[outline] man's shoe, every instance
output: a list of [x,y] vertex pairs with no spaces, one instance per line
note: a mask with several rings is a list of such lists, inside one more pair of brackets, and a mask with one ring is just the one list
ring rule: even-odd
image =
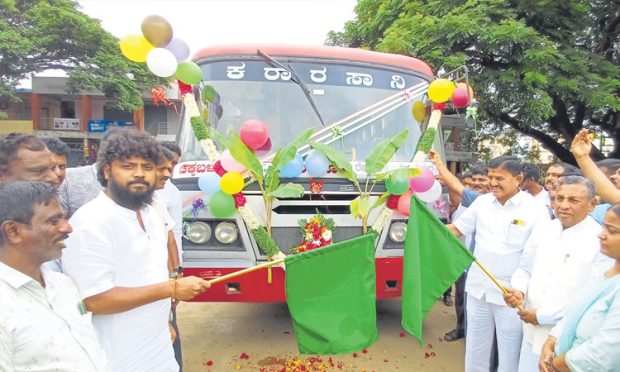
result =
[[459,339],[464,338],[464,333],[462,332],[458,332],[456,331],[458,330],[454,329],[445,334],[443,338],[445,341],[450,342],[455,341]]
[[454,305],[453,300],[451,296],[444,296],[443,298],[443,302],[445,305],[446,306],[452,306]]

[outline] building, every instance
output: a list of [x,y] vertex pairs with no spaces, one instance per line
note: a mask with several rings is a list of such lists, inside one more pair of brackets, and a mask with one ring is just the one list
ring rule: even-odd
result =
[[7,112],[7,117],[0,120],[0,133],[21,132],[43,136],[57,136],[72,148],[68,158],[69,166],[75,166],[95,161],[101,136],[111,126],[133,127],[150,132],[162,140],[175,140],[181,124],[180,110],[181,106],[180,95],[176,86],[165,91],[166,98],[175,103],[177,111],[173,107],[154,103],[149,91],[142,96],[145,103],[143,108],[132,112],[119,110],[113,107],[113,102],[106,98],[102,92],[85,92],[81,94],[69,94],[67,85],[68,77],[40,77],[34,76],[32,80],[32,90],[18,90],[17,93],[22,102],[13,102],[0,98],[0,111]]

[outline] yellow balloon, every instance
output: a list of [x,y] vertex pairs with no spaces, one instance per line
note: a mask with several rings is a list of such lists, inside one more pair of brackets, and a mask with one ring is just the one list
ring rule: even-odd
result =
[[412,111],[413,117],[420,123],[425,119],[426,113],[426,109],[424,103],[421,101],[417,101],[413,104]]
[[231,195],[235,194],[239,192],[243,189],[244,183],[243,177],[240,173],[236,172],[228,172],[222,176],[220,180],[220,187],[223,192]]
[[121,39],[119,44],[122,54],[128,59],[135,62],[145,62],[147,57],[148,52],[155,47],[147,41],[143,36],[139,35],[128,35]]
[[455,84],[448,79],[437,79],[430,83],[428,90],[428,95],[431,100],[436,103],[442,103],[447,101],[451,98],[452,94],[455,89]]

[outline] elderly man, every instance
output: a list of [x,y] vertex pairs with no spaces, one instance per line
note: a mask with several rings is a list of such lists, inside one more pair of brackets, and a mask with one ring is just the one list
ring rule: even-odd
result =
[[[457,237],[475,233],[474,250],[476,256],[499,282],[508,285],[517,268],[527,266],[528,262],[523,254],[523,248],[535,226],[549,219],[547,208],[527,193],[520,190],[519,185],[522,180],[522,166],[517,159],[503,156],[493,159],[489,164],[490,193],[479,196],[466,211],[448,227]],[[486,372],[490,370],[493,334],[497,335],[498,359],[498,372],[515,371],[518,367],[519,354],[522,338],[521,322],[515,310],[505,304],[502,293],[484,273],[474,264],[468,272],[466,283],[466,315],[467,319],[465,369],[468,372]]]
[[523,323],[523,333],[518,372],[537,372],[542,347],[552,327],[563,317],[566,306],[576,297],[590,277],[592,267],[601,274],[612,264],[612,260],[600,254],[598,236],[602,227],[588,215],[595,206],[595,191],[593,182],[581,176],[568,176],[560,179],[557,186],[554,208],[558,218],[539,224],[523,253],[534,260],[531,269],[518,269],[512,279],[513,288],[508,288],[509,293],[503,297],[510,306],[525,305],[525,310],[518,313]]
[[15,181],[29,181],[33,180],[47,182],[56,188],[60,186],[61,181],[58,172],[58,168],[53,159],[53,155],[42,141],[36,137],[19,133],[12,133],[0,138],[0,182]]
[[19,181],[0,184],[0,277],[0,371],[58,371],[63,372],[86,371],[107,371],[104,353],[91,322],[91,315],[83,306],[77,289],[71,280],[64,275],[42,267],[42,263],[59,257],[65,240],[72,230],[67,221],[56,196],[56,190],[47,183],[38,181]]
[[62,256],[63,269],[75,282],[88,309],[93,312],[93,323],[106,352],[112,371],[148,371],[177,372],[179,368],[174,356],[168,325],[171,308],[171,300],[189,300],[209,288],[209,282],[193,276],[169,280],[168,259],[168,232],[158,212],[150,205],[157,180],[156,167],[161,158],[160,148],[154,138],[145,133],[132,130],[124,130],[111,135],[99,152],[97,171],[98,179],[105,188],[97,197],[84,205],[70,219],[74,232],[67,242],[67,248]]

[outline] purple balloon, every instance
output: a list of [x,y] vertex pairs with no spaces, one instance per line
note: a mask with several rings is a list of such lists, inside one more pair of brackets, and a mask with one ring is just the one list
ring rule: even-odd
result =
[[173,38],[164,48],[172,52],[178,62],[181,62],[187,60],[190,54],[190,50],[188,45],[182,40],[178,38]]
[[435,181],[435,177],[432,171],[425,167],[418,167],[421,172],[420,174],[414,177],[410,178],[410,187],[413,192],[420,193],[428,191],[433,185]]

